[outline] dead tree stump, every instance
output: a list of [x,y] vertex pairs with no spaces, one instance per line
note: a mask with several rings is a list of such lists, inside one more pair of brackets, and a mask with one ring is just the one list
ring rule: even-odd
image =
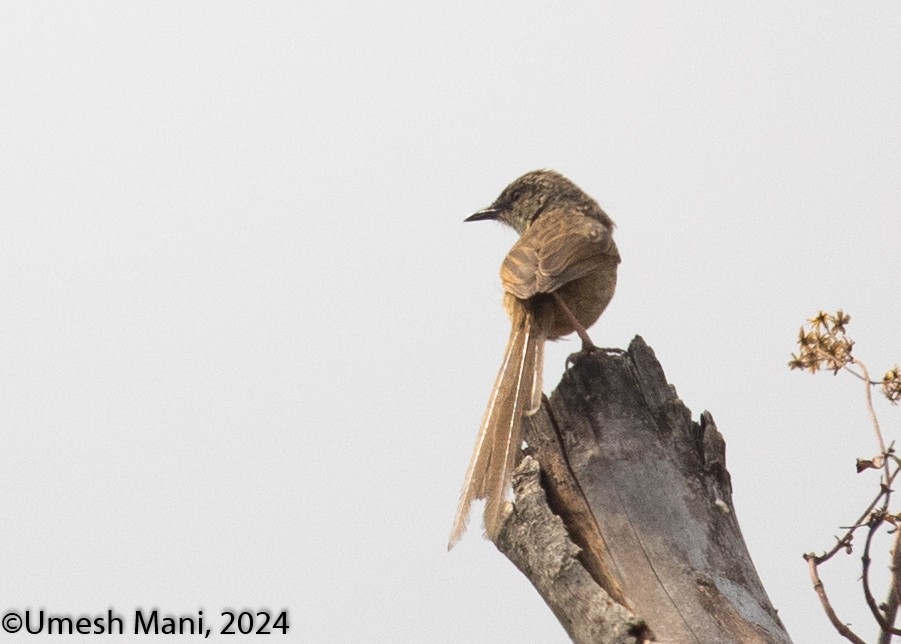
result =
[[515,502],[498,540],[498,547],[529,578],[575,642],[769,643],[791,641],[768,598],[747,551],[732,503],[730,478],[725,466],[725,444],[708,411],[696,422],[666,380],[655,354],[638,336],[626,351],[603,351],[583,356],[568,370],[547,404],[524,424],[528,456],[518,466],[514,480]]

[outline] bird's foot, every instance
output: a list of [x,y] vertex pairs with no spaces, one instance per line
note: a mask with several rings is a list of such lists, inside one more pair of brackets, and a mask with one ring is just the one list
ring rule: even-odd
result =
[[568,368],[573,365],[580,359],[585,356],[600,350],[600,348],[595,345],[590,341],[584,341],[581,350],[571,354],[567,358],[565,367]]
[[625,353],[624,350],[617,348],[598,347],[591,342],[583,342],[583,346],[579,351],[571,354],[567,357],[565,365],[567,369],[585,356],[597,353],[614,354],[621,355]]

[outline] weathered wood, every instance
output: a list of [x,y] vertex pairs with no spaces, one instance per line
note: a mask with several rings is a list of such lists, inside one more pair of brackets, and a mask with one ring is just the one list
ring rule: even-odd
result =
[[527,456],[514,471],[514,488],[516,496],[515,512],[508,516],[497,543],[502,552],[511,559],[530,580],[548,604],[573,641],[587,644],[595,642],[622,644],[641,644],[647,641],[645,624],[609,595],[578,560],[579,548],[570,540],[562,521],[548,507],[540,480],[540,472],[538,462]]
[[[730,478],[725,466],[725,444],[708,411],[696,423],[666,379],[653,351],[637,336],[626,351],[603,351],[581,357],[567,372],[546,406],[525,423],[524,434],[530,452],[541,465],[541,480],[548,497],[520,482],[514,505],[497,545],[527,575],[575,642],[637,642],[651,634],[658,642],[715,642],[766,643],[791,641],[768,598],[747,551],[732,504]],[[530,465],[525,460],[517,474],[522,479]],[[543,515],[539,506],[553,510],[554,517]],[[610,604],[618,604],[625,612],[614,611]],[[651,631],[640,631],[644,619]]]

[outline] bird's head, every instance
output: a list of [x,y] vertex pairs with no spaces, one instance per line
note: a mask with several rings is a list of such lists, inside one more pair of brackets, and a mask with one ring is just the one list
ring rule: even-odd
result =
[[592,199],[567,178],[553,170],[536,170],[528,173],[518,178],[505,188],[496,200],[487,208],[480,210],[468,217],[465,221],[498,220],[514,228],[521,235],[539,215],[550,207],[572,203],[576,204],[593,203]]

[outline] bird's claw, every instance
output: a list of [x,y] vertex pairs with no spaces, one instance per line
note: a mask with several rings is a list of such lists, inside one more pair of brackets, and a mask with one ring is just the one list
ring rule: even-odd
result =
[[583,343],[583,347],[578,351],[569,355],[566,360],[565,368],[568,368],[582,358],[595,353],[600,353],[620,355],[625,354],[624,350],[617,348],[598,347],[592,343]]

